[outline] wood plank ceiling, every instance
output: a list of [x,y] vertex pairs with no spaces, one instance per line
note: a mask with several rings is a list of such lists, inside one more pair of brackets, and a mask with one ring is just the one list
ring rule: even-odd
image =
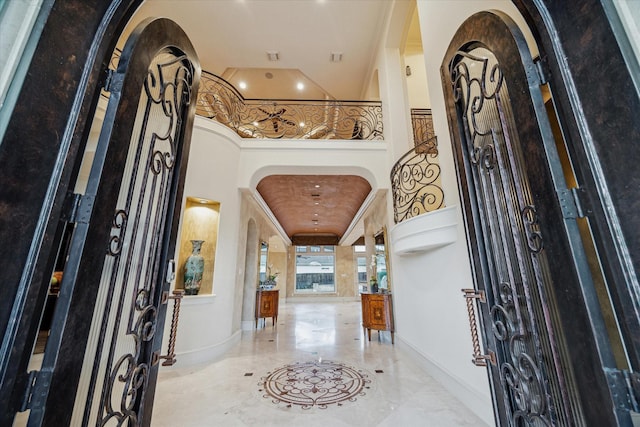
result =
[[257,191],[264,200],[294,245],[337,245],[370,192],[371,187],[368,181],[361,177],[352,175],[272,175],[262,179],[257,186]]

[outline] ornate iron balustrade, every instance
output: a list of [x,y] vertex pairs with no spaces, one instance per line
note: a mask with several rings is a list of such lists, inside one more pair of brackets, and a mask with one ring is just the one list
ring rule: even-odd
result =
[[436,136],[419,144],[401,157],[391,169],[391,181],[393,194],[394,216],[395,223],[401,222],[412,217],[444,207],[444,193],[440,185],[440,178],[441,170],[437,160],[438,153]]
[[196,114],[216,120],[230,128],[243,138],[296,139],[333,139],[356,140],[383,140],[382,108],[380,102],[366,101],[314,100],[281,100],[245,99],[235,87],[220,77],[203,70],[199,90]]
[[435,135],[433,124],[431,109],[411,109],[411,117],[414,139],[414,143],[416,146],[436,136]]

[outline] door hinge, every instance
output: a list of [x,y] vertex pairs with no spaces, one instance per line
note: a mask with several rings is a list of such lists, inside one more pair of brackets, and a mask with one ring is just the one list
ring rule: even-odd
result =
[[[36,388],[46,395],[50,385],[51,379],[51,372],[47,371],[39,371],[35,370],[28,373],[27,382],[20,407],[19,412],[23,412],[33,407],[33,403],[39,400],[42,400],[42,396],[38,395]],[[41,403],[39,401],[36,405]]]
[[39,371],[29,371],[28,375],[26,387],[24,392],[23,397],[19,411],[19,412],[23,412],[31,408],[31,403],[33,395],[34,388],[36,383]]
[[107,92],[121,91],[123,80],[123,74],[119,73],[112,69],[108,69],[106,77],[103,85],[103,89]]
[[576,187],[569,189],[563,189],[557,190],[558,197],[563,215],[563,218],[568,219],[584,218],[586,215],[581,200],[582,189],[578,187]]
[[534,62],[540,85],[542,85],[547,84],[549,80],[548,77],[548,73],[544,64],[541,58],[538,57],[538,58],[534,60]]
[[614,402],[618,408],[638,413],[640,412],[640,407],[639,403],[640,397],[640,373],[610,368],[603,368],[612,392]]
[[72,223],[79,223],[88,224],[93,207],[95,196],[84,195],[75,193],[70,193],[67,197],[63,211],[62,219],[67,222]]

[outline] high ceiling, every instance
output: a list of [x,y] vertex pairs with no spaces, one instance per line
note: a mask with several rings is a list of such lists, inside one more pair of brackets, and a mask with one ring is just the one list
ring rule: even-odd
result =
[[359,209],[371,191],[371,187],[367,180],[360,177],[351,175],[272,175],[262,179],[257,186],[257,190],[294,244],[317,244],[336,245],[344,234]]
[[[175,21],[184,29],[195,48],[203,69],[227,79],[247,98],[278,99],[326,99],[363,100],[372,79],[376,48],[380,42],[392,2],[388,0],[146,0],[126,28],[128,32],[147,16],[165,16]],[[292,176],[274,175],[263,179],[256,188],[294,244],[315,235],[316,241],[336,242],[343,236],[371,189],[367,180],[354,176]],[[278,61],[269,61],[268,52],[278,52]],[[332,61],[331,54],[342,54],[339,62]],[[312,195],[320,193],[321,204],[317,205]],[[305,83],[303,91],[296,87],[298,82]],[[246,90],[239,87],[241,80],[247,84]]]
[[[296,70],[331,96],[343,100],[362,99],[371,79],[374,64],[376,48],[382,36],[381,31],[392,2],[388,0],[146,0],[128,25],[129,30],[147,16],[165,16],[177,22],[185,31],[195,47],[203,69],[221,76],[229,69],[239,70],[256,68],[281,70],[285,69]],[[277,98],[298,99],[307,96],[292,85],[284,85],[279,89]],[[272,89],[273,80],[267,82],[260,72],[261,82],[246,82],[253,91],[250,97],[273,98],[255,92],[257,87],[264,86],[265,90]],[[279,61],[270,61],[266,52],[278,52]],[[342,61],[331,62],[331,53],[342,53]]]

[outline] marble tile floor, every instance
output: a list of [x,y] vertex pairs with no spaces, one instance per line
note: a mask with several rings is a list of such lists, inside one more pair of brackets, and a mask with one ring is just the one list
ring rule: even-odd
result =
[[[256,330],[243,332],[240,343],[220,360],[208,364],[181,368],[179,362],[175,367],[161,369],[156,393],[152,423],[152,427],[249,426],[302,426],[306,427],[375,426],[409,427],[416,426],[449,427],[486,425],[390,342],[390,332],[372,332],[372,342],[368,342],[362,328],[359,302],[322,303],[302,303],[281,304],[277,326],[272,327],[270,318]],[[264,397],[263,381],[272,371],[297,362],[339,362],[361,373],[364,378],[372,380],[353,399],[327,405],[325,409],[314,406],[307,409]]]

